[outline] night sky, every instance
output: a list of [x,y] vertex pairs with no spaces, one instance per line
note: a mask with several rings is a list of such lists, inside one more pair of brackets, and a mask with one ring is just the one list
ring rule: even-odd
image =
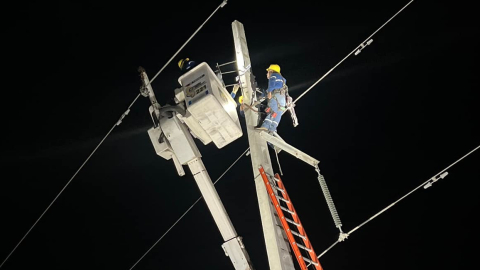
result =
[[[461,2],[415,1],[373,37],[373,43],[357,56],[352,55],[297,103],[298,126],[294,128],[288,113],[283,118],[277,131],[285,140],[318,160],[346,232],[355,227],[480,145],[480,109],[478,96],[479,18],[473,3]],[[10,2],[4,9],[3,40],[2,135],[2,175],[0,183],[0,264],[82,164],[137,96],[141,84],[137,68],[142,65],[151,79],[217,7],[222,1],[66,1]],[[63,193],[1,269],[129,269],[201,195],[187,167],[185,176],[179,177],[172,162],[157,156],[146,131],[153,125],[148,112],[149,98],[140,97],[132,106],[130,114],[112,132]],[[184,56],[211,66],[235,60],[231,23],[236,19],[244,25],[254,74],[260,87],[267,87],[265,68],[272,63],[280,64],[293,98],[297,97],[404,6],[409,1],[289,1],[285,2],[232,0],[216,13],[151,84],[161,105],[170,101],[181,75],[176,63]],[[478,255],[478,183],[480,179],[480,149],[449,169],[449,175],[428,189],[420,189],[363,227],[325,254],[320,260],[325,270],[460,269],[476,267]],[[134,269],[234,269],[221,247],[223,240],[203,200],[196,205]],[[269,270],[250,159],[244,156],[216,185],[220,197],[257,270]],[[312,167],[282,151],[279,156],[285,185],[316,252],[320,254],[337,239],[338,234]],[[222,149],[196,141],[213,182],[248,148],[244,119],[240,119],[245,135]],[[225,83],[234,83],[234,75],[224,75]],[[271,151],[274,167],[278,167]]]

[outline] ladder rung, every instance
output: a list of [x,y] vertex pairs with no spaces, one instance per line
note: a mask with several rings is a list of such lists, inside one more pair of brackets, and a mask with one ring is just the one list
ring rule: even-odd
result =
[[278,199],[283,201],[287,203],[289,203],[291,202],[287,200],[282,197],[275,195],[277,198]]
[[287,212],[293,215],[295,215],[295,212],[292,211],[282,206],[279,207],[282,209],[282,210]]
[[306,236],[304,236],[296,232],[291,230],[291,233],[305,240],[307,239]]
[[298,243],[295,244],[298,246],[298,247],[303,249],[309,252],[313,251],[311,250],[313,249],[310,249]]
[[301,224],[294,222],[294,221],[287,218],[285,218],[287,222],[288,222],[297,226],[298,228],[300,225]]
[[319,264],[315,262],[314,262],[311,260],[307,258],[303,257],[303,258],[305,261],[310,263],[316,266],[320,265]]
[[280,192],[285,193],[285,190],[278,187],[274,185],[272,185],[272,187],[279,191],[282,191]]

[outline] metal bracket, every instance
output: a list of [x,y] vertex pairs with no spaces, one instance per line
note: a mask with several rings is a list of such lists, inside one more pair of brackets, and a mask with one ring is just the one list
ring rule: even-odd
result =
[[271,135],[266,132],[262,131],[261,130],[260,135],[260,136],[275,146],[287,152],[310,165],[314,166],[315,167],[321,162],[317,160],[303,152],[292,146],[288,144],[282,140]]

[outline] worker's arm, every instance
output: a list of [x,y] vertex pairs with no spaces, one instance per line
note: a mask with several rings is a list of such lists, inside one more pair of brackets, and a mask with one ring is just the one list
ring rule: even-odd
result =
[[245,107],[244,109],[245,105],[243,104],[241,104],[240,107],[239,112],[240,116],[245,117],[245,113],[244,111]]
[[[268,83],[268,87],[266,91],[267,93],[267,94],[278,88],[277,85],[277,76],[276,76],[272,74],[269,79]],[[281,88],[281,85],[280,86]]]
[[267,91],[266,89],[268,99],[271,99],[272,97],[272,91],[276,89],[280,89],[283,85],[284,82],[281,76],[277,76],[272,74],[269,79],[268,86]]

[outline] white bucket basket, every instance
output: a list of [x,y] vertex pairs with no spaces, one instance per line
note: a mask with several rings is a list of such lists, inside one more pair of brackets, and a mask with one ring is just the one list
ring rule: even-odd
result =
[[[179,78],[178,82],[183,86],[187,110],[199,125],[189,125],[188,121],[184,121],[194,134],[207,134],[218,148],[222,148],[243,135],[236,109],[236,103],[207,63],[203,62]],[[200,127],[204,131],[198,130]]]

